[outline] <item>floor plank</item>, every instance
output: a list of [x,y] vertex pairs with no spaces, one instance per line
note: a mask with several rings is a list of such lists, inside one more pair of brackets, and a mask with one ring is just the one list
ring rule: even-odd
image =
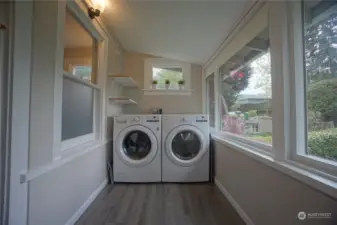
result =
[[76,225],[244,225],[244,223],[230,204],[217,189],[213,184],[116,184],[112,186],[107,186],[98,197],[77,222]]

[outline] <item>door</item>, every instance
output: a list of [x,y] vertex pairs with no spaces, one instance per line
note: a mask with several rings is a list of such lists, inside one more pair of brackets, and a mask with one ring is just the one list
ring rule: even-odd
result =
[[8,89],[9,85],[8,68],[8,57],[9,59],[8,48],[9,43],[8,36],[8,13],[9,9],[8,7],[8,3],[0,3],[0,224],[7,224],[8,204],[8,170],[9,156],[7,124],[8,120],[7,118],[8,114],[7,112],[8,106]]
[[154,133],[148,128],[144,126],[140,125],[133,125],[128,127],[121,131],[117,138],[116,143],[115,150],[118,155],[122,161],[130,166],[134,167],[138,167],[145,166],[152,162],[152,161],[156,156],[158,152],[158,141]]
[[208,150],[208,142],[206,137],[200,129],[194,126],[190,125],[183,125],[175,128],[171,131],[165,141],[166,153],[170,160],[175,164],[181,166],[192,166],[198,163],[204,156]]

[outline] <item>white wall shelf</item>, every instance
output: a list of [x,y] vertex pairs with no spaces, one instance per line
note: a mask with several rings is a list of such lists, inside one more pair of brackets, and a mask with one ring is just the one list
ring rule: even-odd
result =
[[194,89],[186,89],[182,90],[174,89],[143,89],[144,93],[144,95],[190,95],[193,90]]
[[122,74],[110,74],[112,75],[108,75],[109,80],[110,79],[112,79],[116,82],[125,87],[135,88],[139,86],[138,85],[134,79],[130,76]]
[[125,105],[137,105],[137,102],[129,98],[125,97],[110,97],[108,98],[110,103],[112,104]]

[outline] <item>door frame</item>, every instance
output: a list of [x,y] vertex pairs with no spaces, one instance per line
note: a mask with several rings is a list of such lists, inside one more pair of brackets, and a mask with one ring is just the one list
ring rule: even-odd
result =
[[25,179],[25,174],[28,170],[29,144],[29,133],[31,78],[33,25],[33,1],[18,2],[13,0],[10,3],[10,8],[9,12],[10,16],[9,25],[9,44],[10,48],[9,53],[9,70],[11,95],[9,101],[10,104],[9,123],[10,130],[9,131],[10,160],[9,161],[10,165],[9,174],[10,172],[9,186],[10,190],[9,194],[8,217],[8,225],[26,225],[28,216],[28,184]]
[[0,22],[6,27],[0,28],[0,43],[2,51],[0,54],[0,61],[1,65],[0,78],[0,101],[1,105],[0,112],[0,172],[0,224],[7,224],[8,218],[8,203],[9,198],[8,194],[9,190],[9,152],[9,129],[10,127],[8,122],[10,113],[9,108],[10,85],[9,66],[9,62],[8,58],[9,54],[9,50],[8,46],[9,40],[8,30],[9,22],[9,14],[8,12],[10,7],[8,2],[0,3],[2,10],[3,16]]

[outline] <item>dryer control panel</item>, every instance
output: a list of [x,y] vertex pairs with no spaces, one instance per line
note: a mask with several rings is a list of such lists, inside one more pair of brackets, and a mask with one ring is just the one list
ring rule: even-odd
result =
[[198,116],[196,116],[196,118],[195,122],[197,122],[200,123],[198,122],[203,123],[208,122],[208,116],[202,115]]
[[159,123],[160,121],[160,120],[159,116],[155,115],[151,116],[147,116],[146,118],[146,122],[153,123]]

